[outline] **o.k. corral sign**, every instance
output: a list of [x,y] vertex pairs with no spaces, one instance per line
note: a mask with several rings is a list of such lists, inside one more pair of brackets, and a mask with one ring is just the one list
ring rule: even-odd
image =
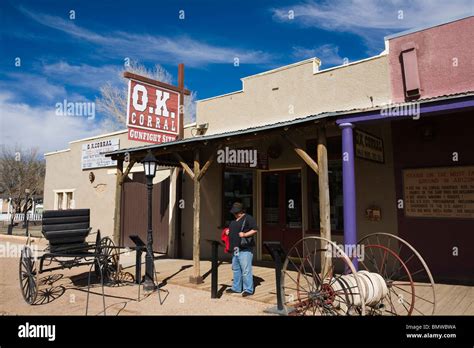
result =
[[173,141],[178,137],[181,125],[179,112],[180,108],[180,92],[144,81],[153,81],[134,74],[135,78],[129,78],[128,97],[127,117],[128,139],[138,141],[157,144]]

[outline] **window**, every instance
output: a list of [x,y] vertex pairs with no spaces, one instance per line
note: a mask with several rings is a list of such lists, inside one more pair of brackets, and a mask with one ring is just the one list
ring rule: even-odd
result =
[[74,209],[75,202],[74,201],[74,191],[76,190],[55,190],[55,196],[54,209],[57,210],[63,210]]
[[263,219],[264,225],[278,225],[279,221],[280,200],[279,196],[280,186],[280,182],[278,173],[268,173],[263,181],[264,186],[263,189],[264,198],[263,199],[264,204],[263,211]]
[[73,197],[73,193],[71,192],[66,192],[66,209],[70,209],[74,208],[72,207]]
[[229,211],[234,202],[238,202],[242,203],[246,212],[253,216],[253,171],[233,170],[225,169],[223,177],[223,226],[227,227],[234,218],[232,214]]
[[57,197],[57,201],[56,208],[58,210],[62,210],[63,204],[63,198],[64,194],[61,192],[57,193],[56,192]]
[[[331,230],[334,232],[343,232],[343,208],[342,165],[341,155],[342,147],[340,137],[332,137],[327,139],[328,161],[329,190],[330,200],[330,212]],[[319,199],[319,189],[318,176],[310,169],[308,169],[308,214],[309,218],[308,225],[310,232],[315,233],[320,230]],[[307,145],[308,152],[316,162],[317,159],[317,142],[314,140],[310,140]]]

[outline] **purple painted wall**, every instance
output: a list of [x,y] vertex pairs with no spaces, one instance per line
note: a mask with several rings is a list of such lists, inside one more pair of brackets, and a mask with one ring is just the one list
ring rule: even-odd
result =
[[426,98],[474,90],[474,16],[464,19],[399,37],[389,39],[389,67],[393,102],[400,102],[405,100],[403,69],[400,59],[401,52],[412,45],[416,47],[417,62],[421,89],[419,98]]
[[[454,114],[422,118],[417,121],[413,120],[397,121],[392,122],[392,134],[394,153],[394,164],[397,200],[403,197],[402,178],[402,169],[411,168],[474,165],[474,138],[469,130],[474,130],[474,111]],[[398,210],[398,219],[399,235],[410,242],[424,257],[432,271],[435,281],[459,281],[467,283],[473,283],[474,267],[474,219],[420,218],[408,218],[404,216],[403,210]],[[432,140],[423,140],[421,133],[425,126],[431,127],[434,133]],[[452,162],[452,152],[459,152],[459,162]],[[453,256],[453,246],[459,247],[459,256]]]

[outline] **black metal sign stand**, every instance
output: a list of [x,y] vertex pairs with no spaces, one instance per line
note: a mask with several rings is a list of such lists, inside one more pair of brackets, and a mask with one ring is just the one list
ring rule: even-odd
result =
[[265,308],[265,312],[275,314],[284,315],[288,315],[288,312],[283,304],[283,298],[284,294],[282,294],[281,289],[281,275],[282,265],[286,258],[286,254],[281,245],[280,241],[269,241],[263,243],[265,247],[269,252],[271,256],[275,263],[276,290],[277,298],[277,306],[266,309]]
[[136,284],[142,284],[141,267],[142,252],[146,250],[146,246],[145,244],[138,235],[132,235],[128,237],[133,241],[136,246],[134,249],[136,250],[136,254],[135,279]]
[[218,250],[219,246],[223,246],[223,242],[216,240],[205,240],[210,243],[212,248],[211,261],[211,298],[218,298],[218,264]]

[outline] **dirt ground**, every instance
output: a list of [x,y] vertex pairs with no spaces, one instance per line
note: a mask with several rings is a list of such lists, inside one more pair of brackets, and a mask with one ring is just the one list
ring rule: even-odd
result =
[[[0,243],[3,247],[2,252],[9,255],[0,255],[0,314],[5,315],[85,315],[86,307],[88,266],[75,267],[69,270],[60,270],[44,273],[39,276],[40,287],[36,302],[32,305],[27,305],[21,294],[19,282],[19,259],[15,254],[15,246],[24,241],[18,237],[2,237]],[[122,286],[104,287],[106,315],[264,315],[264,309],[269,308],[268,304],[243,299],[240,295],[231,295],[225,294],[219,299],[210,299],[210,292],[167,283],[163,286],[158,297],[158,292],[146,293],[142,290],[138,301],[138,286],[130,282],[124,282]],[[103,315],[103,305],[101,293],[101,286],[94,279],[91,287],[89,303],[89,315]]]

